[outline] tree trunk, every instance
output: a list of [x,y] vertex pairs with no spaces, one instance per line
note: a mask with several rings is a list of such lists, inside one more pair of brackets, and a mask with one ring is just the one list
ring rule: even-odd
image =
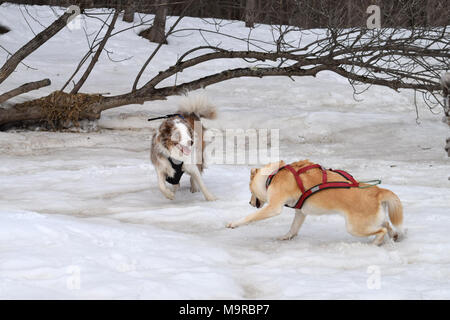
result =
[[[441,78],[441,84],[443,92],[444,101],[444,105],[445,119],[448,125],[450,126],[450,72],[446,72],[448,73],[443,74]],[[445,150],[447,151],[449,158],[450,156],[450,136],[446,141],[446,145]]]
[[429,27],[433,26],[433,13],[436,8],[431,6],[433,5],[433,4],[431,0],[426,0],[426,9],[425,7],[426,13],[426,26]]
[[353,25],[353,20],[352,18],[354,14],[353,9],[353,0],[348,0],[347,2],[347,6],[346,10],[347,16],[345,27],[347,28],[351,28]]
[[134,6],[134,1],[132,0],[127,0],[123,17],[123,21],[130,23],[132,23],[134,20],[135,9]]
[[155,2],[156,8],[156,12],[153,25],[148,29],[142,31],[139,35],[147,39],[152,42],[163,44],[167,44],[165,29],[167,12],[167,8],[165,4],[164,5],[164,0],[156,0]]
[[254,28],[254,24],[256,19],[256,0],[248,0],[246,1],[245,16],[245,26],[250,28]]
[[448,155],[449,158],[450,156],[450,138],[447,138],[446,142],[447,142],[445,150],[447,151]]
[[444,110],[445,114],[448,119],[449,125],[450,125],[450,76],[450,72],[447,72],[441,75],[441,85],[443,93],[444,101]]

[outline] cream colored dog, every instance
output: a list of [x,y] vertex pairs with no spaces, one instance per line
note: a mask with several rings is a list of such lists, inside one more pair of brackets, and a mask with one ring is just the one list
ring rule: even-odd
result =
[[[397,242],[403,232],[402,228],[403,214],[402,204],[397,196],[389,190],[374,186],[366,188],[351,187],[353,188],[328,189],[322,190],[314,194],[305,201],[301,209],[296,209],[294,220],[288,233],[279,239],[284,240],[295,238],[307,215],[341,214],[345,217],[347,229],[350,234],[362,237],[375,235],[373,243],[380,246],[383,242],[386,233]],[[268,165],[261,169],[251,169],[250,190],[252,194],[250,204],[255,207],[260,208],[267,202],[266,206],[244,218],[226,225],[230,228],[235,228],[251,222],[269,218],[280,214],[284,205],[294,207],[302,193],[293,174],[288,170],[282,169],[274,177],[266,190],[266,182],[269,174],[286,165],[282,160]],[[322,182],[323,177],[321,169],[311,169],[300,175],[306,190]],[[327,170],[328,182],[345,181],[342,176],[335,172]],[[306,160],[293,163],[289,165],[296,170],[314,164]],[[387,205],[389,220],[388,220],[382,206]],[[392,224],[395,228],[390,227],[389,219]]]

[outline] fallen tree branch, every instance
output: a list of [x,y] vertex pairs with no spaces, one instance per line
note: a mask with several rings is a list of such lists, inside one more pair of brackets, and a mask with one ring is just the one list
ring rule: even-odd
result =
[[101,101],[92,106],[94,113],[100,113],[105,110],[124,105],[131,104],[142,104],[147,101],[161,100],[165,100],[168,96],[175,95],[185,92],[202,88],[230,79],[242,77],[256,77],[260,78],[270,76],[315,76],[318,72],[329,69],[327,66],[323,65],[308,69],[301,69],[296,67],[272,68],[240,68],[228,70],[201,78],[190,82],[180,84],[175,86],[171,86],[160,88],[142,88],[134,92],[110,97],[106,97]]
[[[344,29],[329,27],[325,32],[311,33],[292,26],[272,26],[271,32],[273,41],[262,40],[251,36],[251,29],[245,38],[232,33],[221,32],[221,28],[225,26],[220,21],[206,22],[215,26],[214,31],[203,28],[181,28],[177,25],[184,14],[181,14],[165,36],[185,35],[187,31],[198,32],[206,44],[191,47],[167,67],[139,86],[140,81],[148,67],[162,47],[161,44],[154,49],[139,71],[132,85],[131,92],[114,96],[86,95],[77,92],[83,84],[97,61],[102,51],[108,52],[104,46],[108,37],[123,31],[112,32],[113,23],[110,24],[106,36],[100,41],[93,41],[88,53],[78,65],[75,74],[92,54],[93,58],[82,77],[70,94],[55,93],[43,99],[38,99],[6,109],[0,109],[0,126],[29,121],[46,121],[50,123],[75,123],[82,119],[98,119],[102,111],[113,108],[131,104],[142,104],[148,101],[165,99],[169,96],[180,94],[236,78],[247,77],[285,76],[291,78],[298,76],[313,76],[322,71],[329,71],[346,78],[357,94],[355,87],[376,85],[388,87],[394,90],[405,89],[424,94],[424,101],[440,102],[435,96],[440,90],[438,75],[449,68],[449,58],[448,27],[427,29],[419,28],[408,30],[397,28],[370,30],[362,28]],[[193,72],[194,78],[190,77],[184,82],[179,83],[178,73],[188,72],[194,69],[199,70],[206,65],[201,76]],[[221,59],[226,61],[235,60],[243,64],[229,69],[220,63],[213,65]],[[222,37],[232,40],[236,47],[223,41]],[[218,37],[211,40],[206,37],[207,33]],[[111,16],[111,12],[104,24],[97,34],[102,30]],[[210,65],[214,68],[214,72],[208,72]],[[246,44],[246,48],[239,46],[242,41]],[[175,84],[168,81],[175,77]],[[302,41],[302,36],[308,38]],[[98,48],[95,54],[93,48]]]
[[92,112],[92,105],[104,98],[98,94],[82,94],[84,93],[73,94],[65,93],[61,91],[53,91],[50,95],[37,99],[16,104],[8,108],[0,108],[0,130],[7,129],[12,126],[17,125],[37,123],[54,130],[72,126],[78,126],[79,121],[85,119],[91,120],[98,119],[101,114]]
[[42,80],[28,83],[24,84],[19,87],[0,95],[0,104],[14,97],[19,95],[30,91],[39,89],[43,87],[48,86],[52,83],[49,79],[44,79]]

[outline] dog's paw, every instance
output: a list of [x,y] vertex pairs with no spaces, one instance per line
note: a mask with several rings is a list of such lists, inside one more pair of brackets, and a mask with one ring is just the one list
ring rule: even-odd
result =
[[169,190],[165,190],[167,191],[163,192],[164,196],[168,199],[170,200],[174,200],[175,196],[175,193]]
[[218,198],[211,194],[207,195],[205,197],[207,201],[216,201]]
[[280,237],[276,239],[282,241],[287,240],[291,240],[297,236],[296,234],[291,234],[289,233],[281,237]]
[[195,193],[199,191],[199,190],[196,185],[192,184],[191,184],[190,188],[190,192],[193,193]]
[[238,225],[236,223],[232,222],[230,224],[229,222],[226,226],[226,228],[230,228],[233,229],[238,227]]

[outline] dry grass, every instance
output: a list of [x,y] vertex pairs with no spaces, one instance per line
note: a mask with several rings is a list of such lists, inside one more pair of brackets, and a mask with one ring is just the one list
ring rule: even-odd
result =
[[79,127],[79,122],[82,118],[86,118],[86,114],[92,113],[92,105],[102,100],[102,96],[98,94],[82,94],[84,93],[71,94],[59,91],[53,91],[50,95],[35,100],[23,102],[20,106],[22,108],[27,109],[27,107],[39,107],[42,111],[42,120],[51,130],[58,130],[72,126]]

